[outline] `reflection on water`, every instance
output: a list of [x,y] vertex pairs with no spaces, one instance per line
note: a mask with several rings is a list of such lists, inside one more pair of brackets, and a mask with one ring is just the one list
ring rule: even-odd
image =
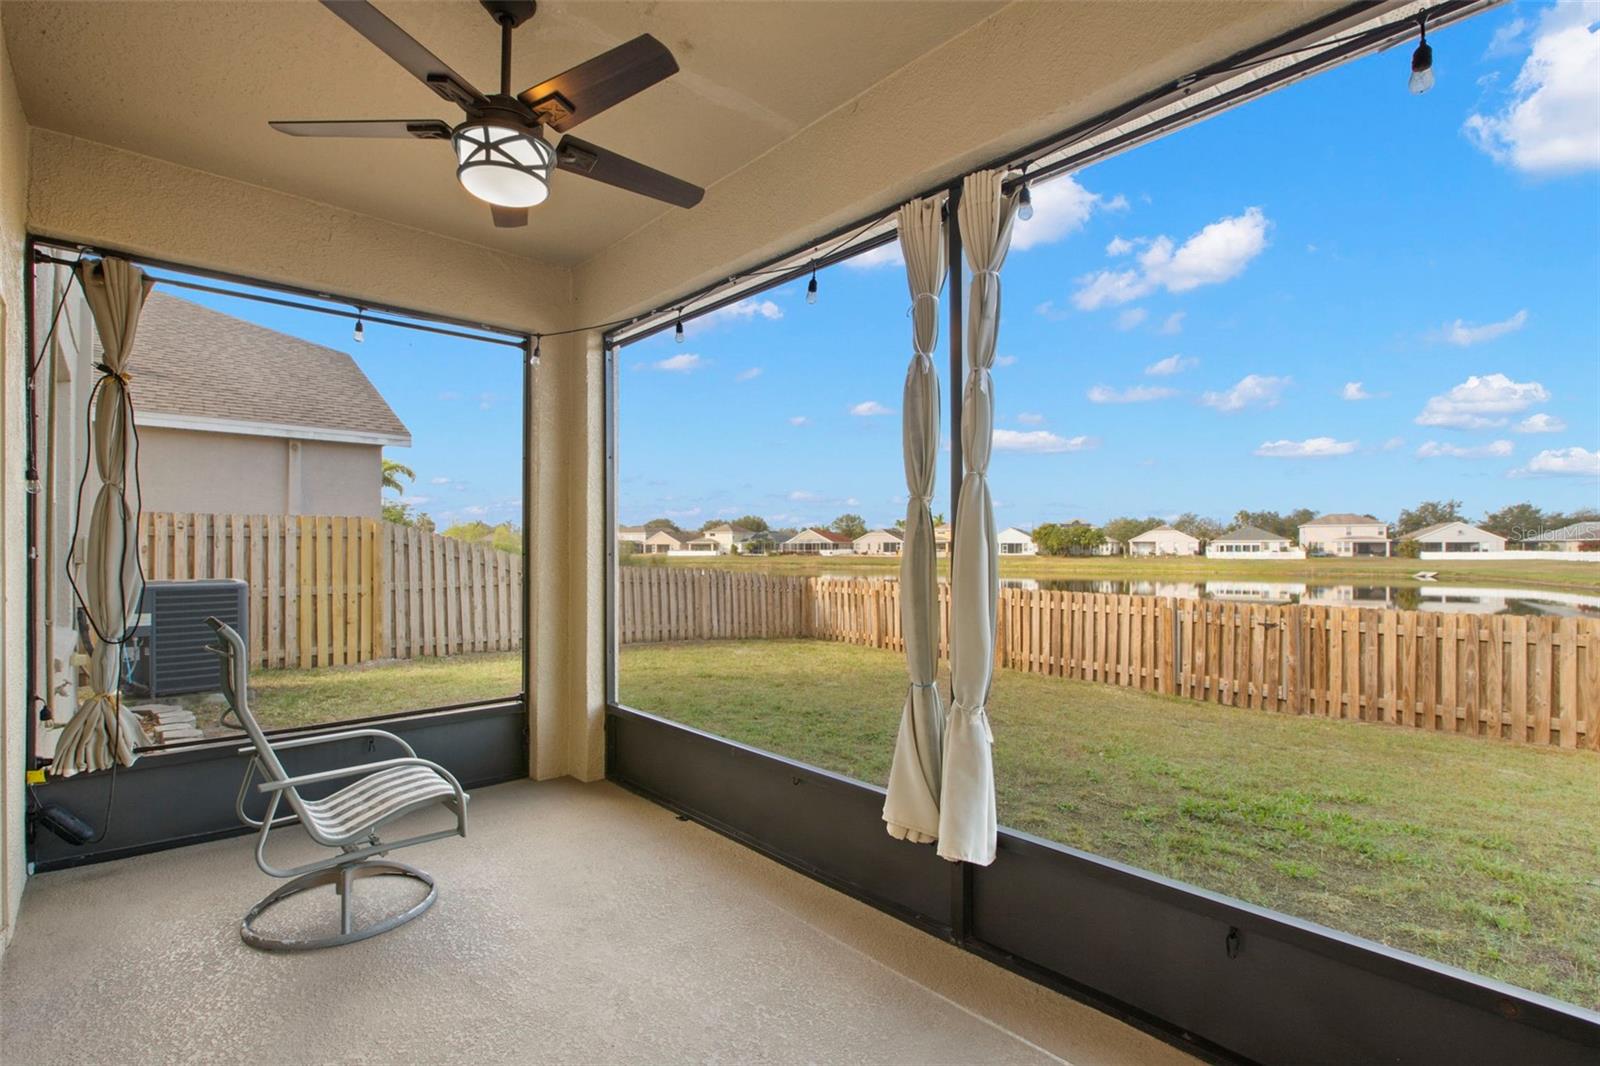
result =
[[1410,586],[1337,584],[1326,585],[1297,582],[1222,580],[1195,582],[1129,580],[1089,580],[1002,578],[1002,587],[1111,594],[1128,594],[1272,604],[1299,604],[1341,607],[1365,607],[1442,612],[1600,617],[1600,596],[1558,591],[1432,585]]

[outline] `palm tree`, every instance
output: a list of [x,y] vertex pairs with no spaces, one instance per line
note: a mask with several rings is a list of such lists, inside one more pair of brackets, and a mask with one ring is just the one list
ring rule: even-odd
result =
[[382,489],[391,489],[402,496],[405,490],[400,480],[401,476],[414,483],[416,474],[411,468],[395,460],[384,458],[382,462]]

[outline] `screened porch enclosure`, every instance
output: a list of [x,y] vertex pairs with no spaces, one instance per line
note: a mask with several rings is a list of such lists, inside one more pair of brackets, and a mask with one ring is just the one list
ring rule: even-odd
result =
[[[209,1061],[776,1062],[1588,1062],[1600,1049],[1600,1014],[1580,1005],[1306,917],[1089,835],[1068,843],[1049,826],[1093,811],[1028,787],[1074,763],[1047,754],[1087,745],[1091,715],[1135,723],[1126,699],[1197,697],[1267,714],[1302,696],[1524,756],[1592,756],[1591,673],[1530,673],[1526,713],[1391,704],[1266,654],[1212,670],[1208,655],[1271,616],[1345,639],[1330,609],[1268,604],[1176,617],[1157,603],[975,580],[988,538],[995,556],[1032,555],[993,514],[986,480],[997,421],[1030,397],[1006,390],[1011,223],[1030,192],[1365,55],[1403,68],[1420,26],[1443,35],[1494,6],[1482,1],[891,4],[311,3],[90,5],[28,0],[0,5],[0,333],[4,354],[4,632],[0,964],[7,1052],[29,1062]],[[810,312],[835,318],[852,359],[831,416],[846,428],[893,426],[889,442],[833,431],[794,387],[773,422],[801,444],[740,455],[738,386],[826,362],[805,350],[711,354],[724,331]],[[624,513],[639,447],[686,468],[754,458],[793,478],[761,489],[784,519],[743,526],[749,508],[680,498],[658,513]],[[932,710],[968,747],[929,842],[885,815],[897,737],[926,737]],[[420,880],[341,872],[314,891],[277,897],[319,863],[379,858],[437,812],[406,799],[439,775],[457,826],[402,853]],[[907,485],[891,506],[801,476],[835,444]],[[1588,629],[1509,625],[1494,640],[1558,664]],[[644,57],[639,89],[572,73],[617,50]],[[84,276],[124,278],[121,320],[80,303]],[[288,943],[383,933],[319,950],[261,954],[241,925]],[[468,148],[499,134],[515,153],[491,181]],[[93,389],[133,398],[118,445]],[[635,396],[668,419],[640,443],[627,434]],[[1092,707],[1069,720],[1034,686],[1060,683]],[[932,241],[902,254],[906,207],[920,207]],[[855,278],[883,288],[851,312],[829,300]],[[85,514],[128,477],[120,523]],[[413,115],[336,138],[341,115]],[[1212,720],[1198,712],[1180,725],[1210,753]],[[238,632],[239,659],[214,664],[222,625]],[[787,712],[830,699],[830,721]],[[730,392],[687,402],[713,376]],[[1030,733],[1045,716],[1074,735]],[[908,407],[927,423],[901,437]],[[927,598],[908,627],[902,601]]]

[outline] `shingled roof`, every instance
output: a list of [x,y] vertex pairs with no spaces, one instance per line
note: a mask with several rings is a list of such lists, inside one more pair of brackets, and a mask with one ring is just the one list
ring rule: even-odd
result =
[[384,445],[411,445],[411,433],[348,354],[263,327],[159,291],[151,292],[140,319],[130,363],[131,391],[141,424],[207,431],[336,440]]

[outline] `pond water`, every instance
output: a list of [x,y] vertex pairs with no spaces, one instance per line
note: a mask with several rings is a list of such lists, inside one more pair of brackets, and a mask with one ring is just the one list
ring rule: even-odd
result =
[[1084,592],[1147,595],[1185,599],[1204,599],[1272,604],[1300,604],[1336,607],[1363,607],[1440,612],[1600,617],[1600,595],[1561,591],[1426,584],[1390,585],[1319,584],[1306,582],[1274,582],[1224,579],[1192,582],[1127,579],[1104,580],[1002,578],[1002,587]]

